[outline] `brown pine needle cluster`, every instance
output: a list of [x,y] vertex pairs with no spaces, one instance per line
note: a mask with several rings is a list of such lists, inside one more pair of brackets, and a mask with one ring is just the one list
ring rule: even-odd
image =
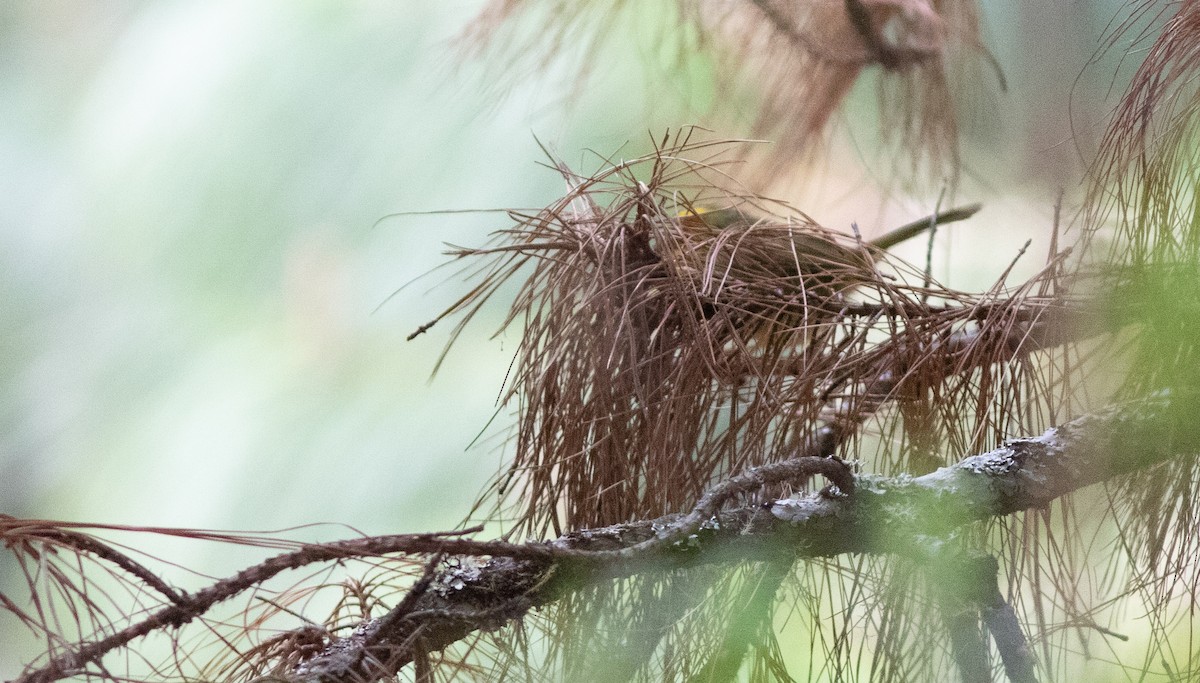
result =
[[[1170,3],[1138,2],[1111,39],[1113,44],[1126,39],[1141,60],[1104,136],[1090,185],[1085,237],[1097,259],[1109,265],[1110,308],[1137,311],[1138,339],[1124,361],[1129,365],[1121,393],[1128,398],[1164,391],[1185,391],[1200,385],[1200,198],[1200,80],[1200,2]],[[1193,561],[1200,553],[1200,508],[1200,463],[1190,458],[1123,480],[1112,487],[1113,512],[1128,537],[1128,553],[1135,559],[1125,587],[1151,606],[1146,615],[1159,647],[1165,647],[1181,622],[1177,610],[1167,608],[1186,595],[1194,608],[1200,580]]]
[[732,0],[665,3],[651,12],[642,3],[576,0],[493,0],[472,24],[466,44],[503,54],[511,72],[540,71],[558,57],[576,60],[581,81],[593,70],[606,41],[636,31],[682,61],[700,52],[716,59],[714,113],[719,121],[736,119],[747,95],[756,99],[751,134],[772,139],[772,147],[741,150],[757,159],[747,174],[761,182],[771,172],[819,154],[835,115],[864,73],[877,66],[879,127],[863,137],[880,136],[911,155],[914,162],[929,161],[929,178],[958,173],[958,125],[953,84],[965,78],[980,79],[979,72],[963,68],[965,64],[990,59],[980,40],[978,10],[972,0],[864,0],[797,2],[786,0]]
[[[716,184],[729,143],[701,140],[686,131],[664,138],[654,153],[584,176],[557,164],[570,189],[566,196],[535,215],[518,215],[492,248],[456,250],[456,256],[488,259],[482,281],[450,314],[489,299],[511,277],[522,282],[506,324],[520,326],[522,341],[509,381],[508,399],[516,402],[519,416],[513,464],[497,479],[492,492],[502,511],[514,515],[518,531],[535,536],[656,516],[687,508],[711,483],[747,468],[805,453],[863,458],[865,469],[890,473],[901,465],[893,448],[880,449],[875,460],[840,446],[878,406],[898,396],[928,452],[910,455],[926,468],[942,463],[942,447],[976,448],[1010,428],[1009,401],[1029,407],[1039,402],[1025,385],[1009,399],[994,398],[995,410],[978,410],[975,388],[993,395],[992,377],[1044,376],[1038,366],[1013,357],[1012,333],[1025,334],[1054,301],[1025,292],[970,295],[931,284],[924,272],[893,259],[876,244],[820,227],[807,217],[760,197],[729,192]],[[825,428],[842,435],[822,445],[810,437]],[[969,437],[960,425],[968,407],[977,420]],[[972,210],[942,214],[943,222],[971,215]],[[952,374],[955,399],[942,393]],[[932,434],[957,434],[947,445]]]

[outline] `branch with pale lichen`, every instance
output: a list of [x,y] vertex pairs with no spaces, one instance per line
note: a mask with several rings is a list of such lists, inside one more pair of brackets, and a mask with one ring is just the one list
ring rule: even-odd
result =
[[[506,570],[541,576],[539,568],[576,563],[597,563],[596,551],[620,551],[619,555],[631,557],[665,544],[662,536],[693,536],[701,520],[674,514],[657,520],[571,534],[551,543],[518,544],[447,537],[441,534],[384,536],[313,545],[266,561],[197,593],[182,596],[150,617],[106,637],[63,654],[17,680],[24,683],[56,680],[73,675],[108,652],[155,630],[182,625],[205,614],[209,608],[282,571],[337,558],[426,553],[505,558]],[[838,469],[811,463],[816,455],[830,455],[853,429],[836,421],[818,430],[796,450],[797,457],[744,473],[714,488],[733,486],[732,494],[746,493],[748,487],[737,485],[735,480],[796,480],[819,473],[828,475]],[[484,609],[453,614],[454,610],[439,606],[417,609],[402,618],[387,617],[397,631],[412,631],[415,621],[442,618],[459,624],[451,633],[433,640],[445,644],[461,638],[485,621],[498,624],[515,617],[534,604],[542,604],[552,599],[540,593],[534,603],[524,598],[510,605],[514,590],[499,590]],[[1081,314],[1083,324],[1065,325],[1055,317],[1019,326],[1010,331],[1013,355],[1060,344],[1068,330],[1094,332],[1098,324],[1086,314]],[[382,649],[392,649],[406,638],[392,639],[373,622],[330,649],[351,653],[338,667],[348,670],[360,665],[364,645],[377,641]],[[762,511],[755,507],[721,513],[734,529],[761,519]],[[883,373],[866,391],[875,401],[886,401],[896,382],[891,373]],[[951,340],[950,345],[956,348],[969,346],[976,333],[968,332]],[[702,500],[689,516],[706,510]],[[855,550],[849,548],[817,554],[834,554]],[[554,582],[536,583],[541,588],[553,588]],[[527,592],[532,584],[515,583]],[[713,530],[704,528],[701,535],[710,536]],[[873,486],[873,479],[863,478],[859,480]],[[959,362],[956,370],[970,369]],[[453,532],[457,536],[475,530]]]
[[[1196,451],[1200,439],[1193,426],[1193,403],[1159,397],[1079,418],[1040,437],[1009,441],[1001,448],[919,478],[858,476],[853,497],[813,497],[778,501],[769,509],[754,505],[723,511],[696,527],[683,515],[577,532],[548,543],[517,544],[446,537],[440,534],[375,537],[309,546],[275,557],[166,607],[141,622],[58,657],[16,680],[25,683],[51,681],[75,675],[107,652],[158,629],[177,627],[203,614],[209,608],[285,570],[336,559],[387,554],[449,554],[493,558],[482,564],[464,563],[431,576],[422,592],[383,618],[363,624],[352,636],[335,642],[300,668],[291,679],[333,681],[384,677],[411,661],[413,653],[440,649],[478,630],[498,627],[585,585],[672,567],[778,558],[782,548],[801,558],[860,552],[911,555],[922,550],[910,539],[942,537],[971,522],[1041,506],[1076,489]],[[795,459],[794,473],[807,476],[819,471]],[[682,542],[671,542],[685,525],[694,529]],[[737,478],[748,481],[770,473],[751,471]],[[777,473],[789,470],[782,463],[768,466]]]
[[[1191,457],[1200,447],[1200,431],[1192,416],[1193,402],[1164,396],[1122,405],[1074,420],[1039,436],[1006,441],[1001,447],[921,477],[859,477],[852,497],[815,496],[777,501],[770,507],[750,506],[723,511],[680,542],[653,544],[656,538],[673,539],[681,515],[572,533],[538,547],[545,559],[494,558],[482,563],[468,562],[443,570],[408,611],[363,624],[353,635],[330,644],[326,651],[301,666],[288,680],[335,682],[384,678],[408,663],[417,642],[423,652],[443,648],[477,631],[497,628],[587,585],[648,572],[691,565],[777,558],[784,547],[800,558],[828,557],[845,553],[888,553],[907,556],[924,552],[912,539],[945,537],[974,522],[1044,506],[1077,489],[1179,457]],[[623,551],[635,545],[645,549],[631,556]]]

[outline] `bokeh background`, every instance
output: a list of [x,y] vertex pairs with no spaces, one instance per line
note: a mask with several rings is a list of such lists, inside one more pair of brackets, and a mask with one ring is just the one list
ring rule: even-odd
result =
[[[400,288],[442,263],[443,243],[472,244],[506,223],[501,213],[389,214],[544,205],[560,194],[563,182],[543,166],[542,143],[588,171],[600,163],[594,153],[634,156],[667,127],[708,122],[714,107],[708,63],[661,65],[633,31],[613,34],[582,86],[568,67],[541,78],[509,72],[494,59],[461,59],[461,32],[483,3],[464,0],[361,0],[353,3],[286,0],[6,0],[0,4],[0,514],[105,523],[257,530],[330,522],[370,534],[455,527],[504,458],[502,436],[508,415],[495,404],[517,339],[491,336],[503,312],[499,305],[470,329],[436,377],[429,379],[450,324],[409,343],[404,338],[462,293],[451,267]],[[960,198],[987,205],[976,223],[942,239],[938,276],[959,287],[989,285],[1029,237],[1045,250],[1055,195],[1077,191],[1088,152],[1094,148],[1118,52],[1089,67],[1119,3],[1052,3],[1028,0],[985,4],[985,39],[1009,80],[1007,93],[984,81],[964,110],[966,163]],[[800,206],[833,228],[872,218],[898,222],[927,212],[936,197],[885,200],[869,169],[838,165]],[[199,571],[225,574],[248,554],[150,537],[136,543]],[[0,647],[0,678],[8,678],[31,650]],[[317,526],[290,535],[331,540],[354,532],[343,526]],[[858,126],[838,143],[847,151],[872,128]],[[852,102],[870,101],[866,85]]]

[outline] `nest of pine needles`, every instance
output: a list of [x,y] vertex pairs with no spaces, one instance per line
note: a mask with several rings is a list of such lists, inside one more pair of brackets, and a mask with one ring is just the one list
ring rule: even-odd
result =
[[[996,303],[936,286],[923,271],[900,262],[861,237],[824,229],[807,216],[761,197],[719,189],[727,143],[697,140],[686,130],[662,140],[654,153],[583,176],[556,162],[569,187],[567,195],[537,213],[511,214],[516,224],[497,233],[491,247],[453,250],[455,257],[485,259],[478,286],[442,316],[465,311],[456,333],[506,281],[522,281],[505,324],[524,327],[505,399],[515,402],[518,418],[514,460],[496,479],[485,502],[516,523],[515,531],[535,536],[652,517],[688,508],[713,481],[746,468],[813,449],[813,433],[860,422],[888,397],[903,393],[928,406],[914,422],[923,432],[945,430],[972,392],[943,409],[932,404],[950,365],[994,352],[983,339],[955,347],[948,341],[982,317],[1005,314]],[[1008,311],[1014,325],[1028,316]],[[1000,334],[991,344],[1011,343]]]

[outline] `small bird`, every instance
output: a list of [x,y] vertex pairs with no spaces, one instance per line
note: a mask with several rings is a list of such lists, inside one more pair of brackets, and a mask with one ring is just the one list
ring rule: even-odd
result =
[[935,226],[967,219],[981,208],[978,203],[938,213],[899,227],[867,243],[849,243],[844,236],[820,227],[813,222],[761,217],[736,207],[710,210],[692,206],[678,214],[659,239],[660,254],[677,276],[691,279],[702,298],[705,317],[710,317],[721,304],[734,313],[741,329],[755,335],[765,330],[785,330],[810,324],[812,315],[854,288],[879,280],[874,261],[885,250]]
[[[868,243],[872,247],[885,250],[922,233],[937,225],[942,225],[960,221],[971,217],[982,208],[981,204],[976,203],[944,211],[922,218],[890,231]],[[681,211],[677,217],[681,223],[686,223],[690,227],[696,227],[701,223],[710,228],[720,230],[732,227],[748,227],[759,224],[768,224],[778,220],[756,217],[751,213],[736,207],[717,209],[709,209],[702,206]]]

